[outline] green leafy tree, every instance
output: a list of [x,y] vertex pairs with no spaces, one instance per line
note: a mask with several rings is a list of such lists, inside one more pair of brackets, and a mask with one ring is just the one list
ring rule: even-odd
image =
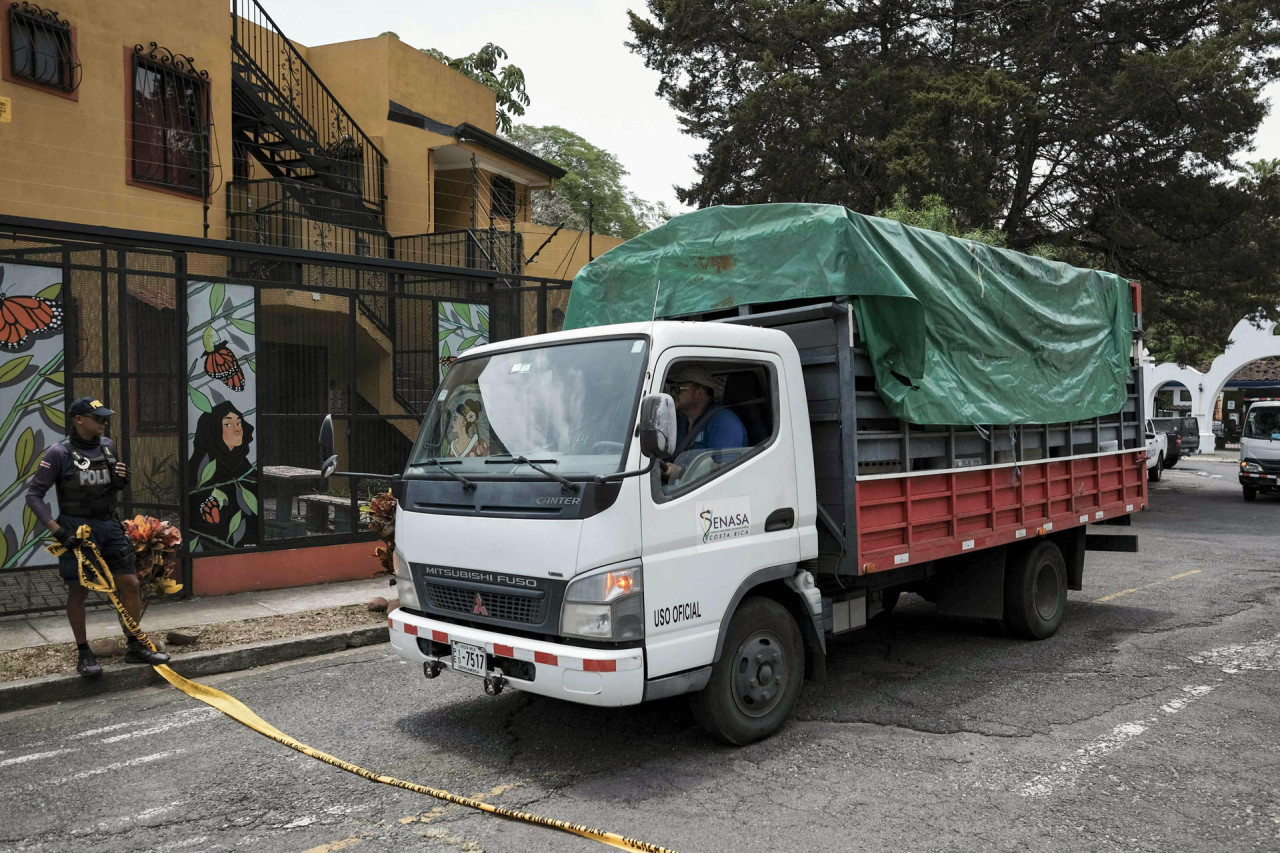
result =
[[1009,247],[1023,251],[1039,246],[1070,262],[1105,268],[1143,281],[1150,346],[1157,357],[1189,361],[1221,349],[1233,324],[1243,315],[1270,315],[1280,301],[1276,167],[1260,163],[1243,170],[1232,158],[1248,147],[1266,111],[1260,90],[1279,71],[1280,0],[1049,0],[1039,3],[992,0],[803,0],[648,0],[648,16],[631,14],[632,46],[660,76],[659,92],[676,108],[685,131],[707,142],[707,152],[696,158],[697,181],[678,190],[681,200],[696,205],[793,201],[839,203],[864,212],[895,207],[920,208],[926,196],[944,198],[961,230],[1000,231]]
[[498,65],[509,56],[504,49],[492,43],[488,43],[470,55],[452,58],[435,48],[421,50],[427,55],[477,81],[493,91],[496,96],[496,120],[499,131],[503,133],[511,132],[514,117],[522,116],[531,101],[527,93],[524,71],[514,64]]
[[588,228],[589,208],[594,208],[590,216],[594,232],[629,239],[670,218],[671,214],[663,203],[650,204],[626,189],[623,179],[629,174],[614,155],[592,144],[578,134],[557,126],[516,125],[508,135],[514,143],[566,170],[566,175],[558,180],[553,190],[534,192],[532,218],[535,223],[553,226],[563,224],[567,227],[584,231]]

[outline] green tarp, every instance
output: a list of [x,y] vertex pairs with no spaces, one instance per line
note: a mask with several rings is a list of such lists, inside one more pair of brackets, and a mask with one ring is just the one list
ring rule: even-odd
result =
[[916,424],[1016,424],[1061,422],[1115,413],[1124,406],[1132,340],[1132,303],[1128,281],[1113,274],[1081,269],[827,205],[774,204],[738,207],[712,207],[678,217],[615,248],[583,268],[573,281],[565,327],[578,328],[651,319],[655,308],[657,318],[670,318],[737,306],[807,298],[853,296],[857,320],[872,359],[879,392],[895,416]]

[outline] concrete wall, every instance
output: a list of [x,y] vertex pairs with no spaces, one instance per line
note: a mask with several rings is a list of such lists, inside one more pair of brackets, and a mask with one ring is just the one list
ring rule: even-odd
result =
[[[597,257],[626,241],[619,238],[595,234],[589,239],[587,233],[568,229],[561,229],[539,254],[533,263],[525,265],[524,274],[528,276],[571,279],[588,261],[590,255]],[[554,230],[554,227],[525,222],[517,224],[517,230],[524,233],[524,249],[526,257],[532,255]]]
[[[230,105],[231,25],[225,0],[191,0],[167,5],[148,0],[60,0],[54,7],[74,28],[74,40],[83,75],[74,99],[9,80],[0,80],[0,95],[12,100],[12,120],[0,126],[0,209],[6,214],[202,237],[202,201],[156,188],[129,185],[130,153],[127,142],[131,112],[132,81],[128,58],[135,44],[158,44],[195,59],[195,68],[209,71],[211,120],[222,133],[213,135],[213,162],[220,165],[224,181],[231,173]],[[225,238],[224,196],[215,192],[210,199],[210,238]],[[0,46],[5,70],[9,69],[8,5],[4,4],[5,29]]]

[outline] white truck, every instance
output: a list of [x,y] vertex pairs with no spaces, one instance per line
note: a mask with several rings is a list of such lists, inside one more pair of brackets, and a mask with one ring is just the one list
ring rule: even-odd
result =
[[[1147,503],[1140,375],[1124,341],[1115,411],[1071,422],[1000,425],[913,425],[895,417],[876,389],[874,366],[852,297],[709,310],[693,321],[649,321],[576,329],[475,347],[449,367],[394,492],[398,501],[394,561],[400,607],[389,614],[391,646],[433,680],[445,669],[477,679],[491,696],[508,687],[589,705],[618,707],[690,693],[696,715],[708,731],[734,745],[775,733],[794,707],[804,678],[823,679],[828,637],[858,629],[910,591],[937,603],[939,613],[1002,620],[1016,636],[1038,639],[1053,635],[1062,620],[1068,589],[1080,589],[1086,549],[1136,551],[1134,536],[1086,533],[1086,524],[1123,524]],[[673,399],[704,393],[711,402],[680,430]],[[997,283],[989,274],[972,292],[993,293]],[[332,430],[321,436],[333,472]],[[1121,279],[1115,291],[1128,301],[1130,285]]]
[[1280,400],[1260,400],[1251,404],[1247,412],[1241,434],[1241,449],[1239,479],[1245,501],[1254,501],[1259,493],[1280,493]]
[[1168,439],[1167,433],[1158,431],[1152,420],[1148,418],[1145,422],[1146,460],[1146,468],[1149,482],[1160,482],[1168,453],[1167,443]]

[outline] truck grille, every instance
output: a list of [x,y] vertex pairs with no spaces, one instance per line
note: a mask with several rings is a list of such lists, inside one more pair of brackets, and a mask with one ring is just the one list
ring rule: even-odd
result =
[[[462,614],[472,617],[486,617],[503,621],[537,625],[544,622],[546,617],[546,598],[540,597],[519,596],[500,592],[479,592],[427,580],[425,585],[429,605],[434,609]],[[477,613],[477,594],[484,613]]]

